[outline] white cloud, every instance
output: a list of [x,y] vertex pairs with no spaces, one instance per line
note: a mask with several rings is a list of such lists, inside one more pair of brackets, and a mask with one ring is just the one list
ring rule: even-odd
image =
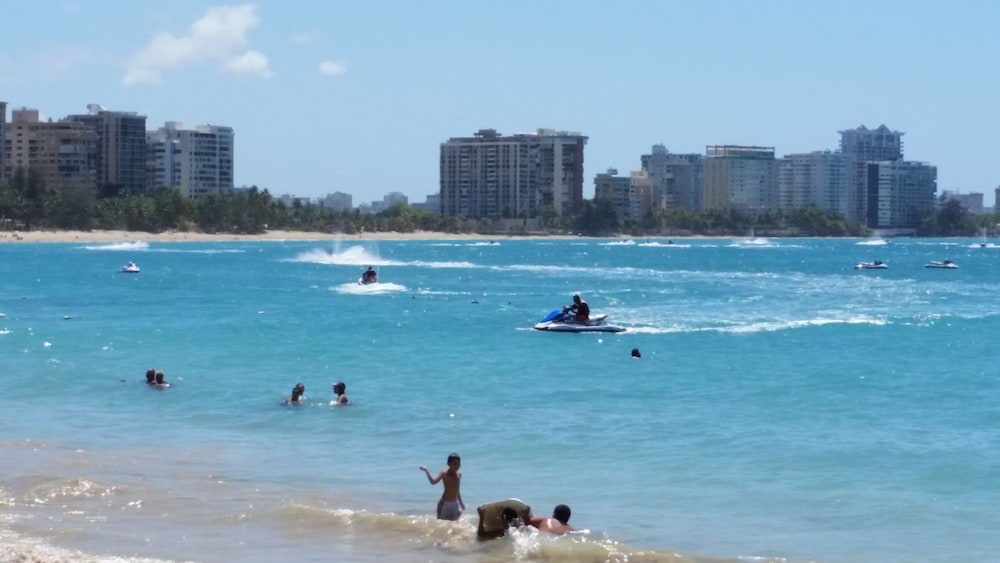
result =
[[164,71],[198,63],[211,63],[226,71],[236,74],[266,78],[271,75],[267,57],[263,53],[248,48],[247,34],[258,25],[257,9],[251,5],[212,7],[201,18],[194,22],[187,34],[178,36],[168,33],[161,33],[153,37],[145,47],[133,55],[123,78],[123,84],[130,85],[159,82]]
[[321,74],[329,76],[338,76],[344,74],[347,70],[346,64],[343,61],[327,60],[319,63],[318,69]]

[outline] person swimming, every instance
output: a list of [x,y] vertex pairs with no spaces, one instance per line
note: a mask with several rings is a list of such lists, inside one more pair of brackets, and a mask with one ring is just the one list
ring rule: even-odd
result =
[[350,401],[346,395],[346,384],[342,382],[337,382],[332,384],[333,391],[337,397],[329,404],[332,406],[336,406],[349,404]]
[[302,399],[304,395],[305,388],[302,383],[298,383],[293,389],[290,396],[285,398],[284,401],[285,404],[291,404],[296,405],[300,404],[300,399]]
[[146,384],[150,386],[155,386],[156,384],[155,376],[156,372],[154,369],[151,368],[146,371]]
[[169,388],[171,384],[164,379],[165,375],[162,370],[157,370],[154,375],[155,381],[155,386],[159,388]]

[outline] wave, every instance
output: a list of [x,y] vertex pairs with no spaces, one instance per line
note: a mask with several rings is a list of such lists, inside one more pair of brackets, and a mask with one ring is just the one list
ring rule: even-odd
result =
[[406,286],[389,282],[382,282],[364,285],[356,282],[350,282],[330,287],[331,290],[341,294],[364,295],[375,295],[408,291]]
[[890,242],[883,239],[868,239],[866,240],[860,241],[856,243],[857,245],[868,246],[885,246],[891,244]]
[[728,560],[682,554],[672,551],[640,550],[584,530],[560,536],[546,534],[530,527],[520,530],[513,530],[508,536],[495,540],[481,542],[476,539],[476,515],[468,513],[455,522],[438,520],[428,515],[413,515],[318,507],[302,504],[291,504],[283,508],[278,517],[291,527],[306,534],[347,536],[384,546],[405,548],[409,553],[418,550],[428,555],[427,559],[435,559],[425,550],[437,550],[449,555],[485,563],[497,563],[513,561],[531,561],[596,563],[615,562],[687,562],[696,563],[720,562]]
[[790,320],[775,320],[713,326],[696,327],[678,323],[671,326],[637,326],[635,324],[621,323],[628,328],[626,334],[668,334],[710,332],[737,334],[749,334],[765,332],[772,332],[833,325],[863,325],[882,326],[889,323],[886,319],[878,317],[866,317],[862,316],[843,319],[812,319]]
[[652,247],[675,248],[691,248],[691,244],[675,243],[672,242],[664,243],[653,241],[651,242],[647,242],[639,243],[638,246],[643,247]]
[[112,243],[96,245],[89,245],[82,247],[87,250],[108,251],[124,251],[147,250],[149,247],[148,243],[141,241],[131,241],[133,242]]
[[633,246],[637,244],[635,240],[629,239],[625,240],[600,243],[599,242],[599,246]]

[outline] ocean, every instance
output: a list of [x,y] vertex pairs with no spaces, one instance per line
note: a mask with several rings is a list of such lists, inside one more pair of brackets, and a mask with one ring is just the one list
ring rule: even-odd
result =
[[[366,240],[319,236],[316,241],[0,244],[0,561],[301,561],[486,563],[511,561],[1000,562],[1000,379],[995,356],[1000,325],[1000,247],[969,239],[777,239]],[[524,530],[495,541],[476,542],[476,505],[513,497],[523,499],[540,515],[565,502],[577,533],[557,537]],[[626,333],[559,334],[534,331],[532,325],[577,293]],[[419,465],[438,473],[452,451],[462,455],[464,515],[457,523],[433,518],[442,485],[430,486]],[[147,368],[163,370],[170,389],[152,389],[143,382]],[[344,381],[351,406],[330,407],[335,381]],[[378,270],[381,284],[363,287],[355,281],[369,264]],[[302,406],[281,403],[298,382],[307,387]],[[890,265],[886,270],[855,270],[855,263],[879,259]],[[957,270],[927,269],[926,262],[954,259]],[[118,273],[126,261],[136,261],[141,274]]]

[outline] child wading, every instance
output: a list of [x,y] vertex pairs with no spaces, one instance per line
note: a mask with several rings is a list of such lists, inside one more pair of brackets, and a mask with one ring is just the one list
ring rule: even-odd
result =
[[458,520],[465,508],[460,491],[460,484],[461,474],[459,470],[461,466],[461,457],[456,453],[451,453],[447,459],[447,469],[441,471],[436,477],[432,477],[427,467],[423,466],[419,467],[426,475],[431,485],[435,485],[440,481],[444,481],[444,490],[437,506],[437,518],[443,520]]

